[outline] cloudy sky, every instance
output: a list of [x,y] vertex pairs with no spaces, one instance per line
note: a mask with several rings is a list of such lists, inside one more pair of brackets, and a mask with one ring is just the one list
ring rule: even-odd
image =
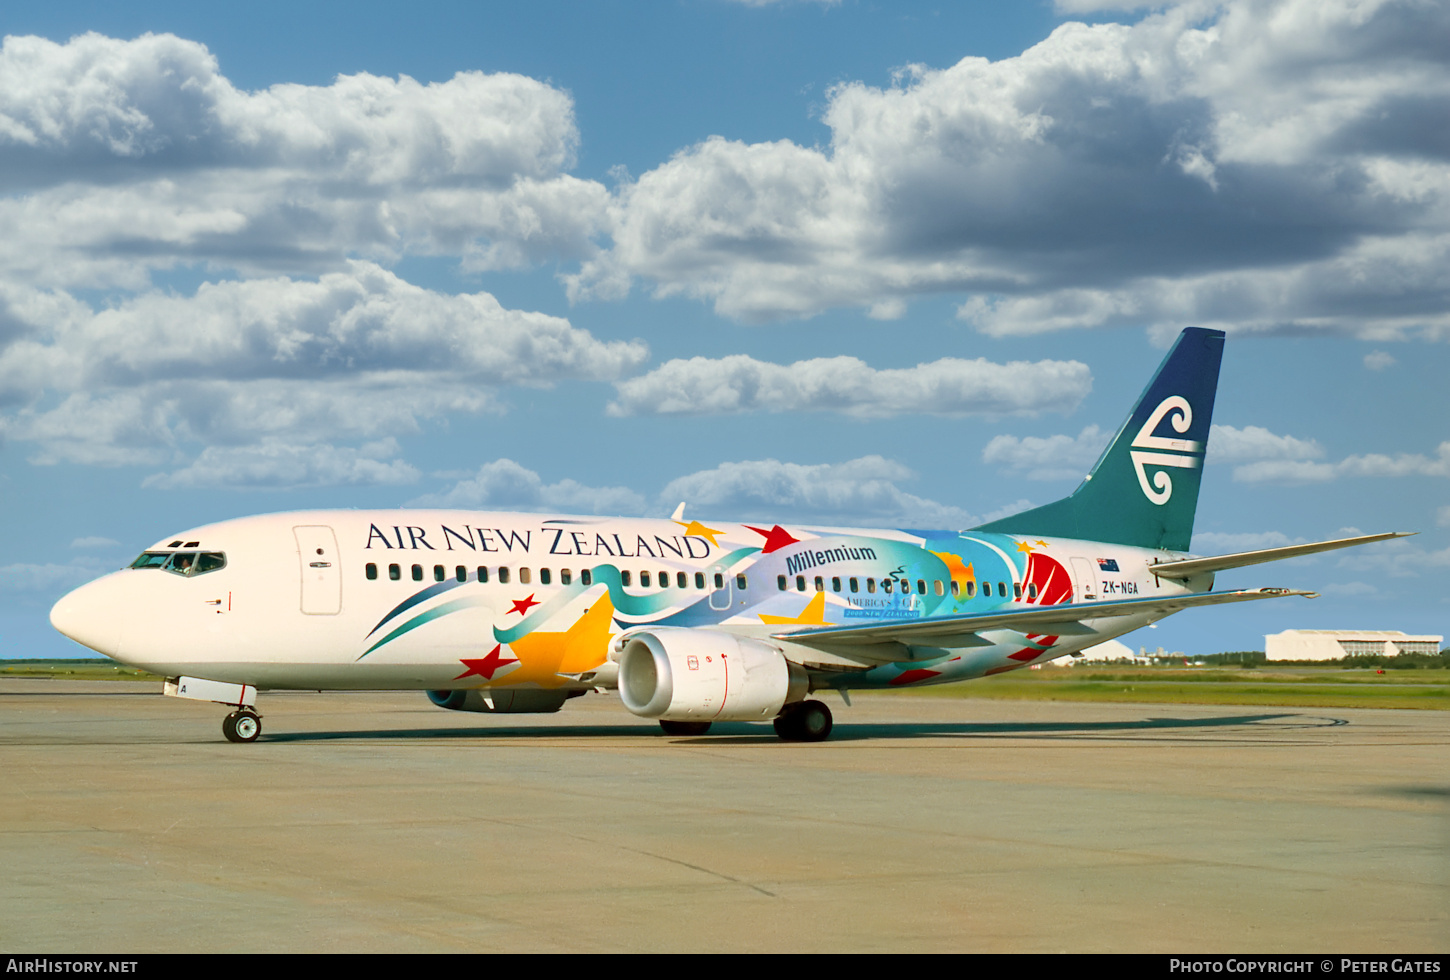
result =
[[1325,598],[1185,613],[1128,641],[1198,653],[1262,648],[1262,634],[1296,626],[1447,632],[1450,540],[1450,9],[1435,0],[1027,4],[669,0],[657,3],[328,3],[33,5],[0,21],[0,657],[78,654],[45,620],[54,598],[180,528],[233,516],[301,508],[430,505],[665,516],[683,499],[694,518],[960,528],[1068,494],[1118,425],[1178,330],[1196,324],[1230,332],[1194,545],[1209,554],[1388,529],[1423,532],[1397,543],[1222,575],[1220,585],[1316,588]]

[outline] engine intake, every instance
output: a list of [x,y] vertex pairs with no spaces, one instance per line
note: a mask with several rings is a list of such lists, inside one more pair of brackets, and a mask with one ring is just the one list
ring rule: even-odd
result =
[[620,641],[618,690],[627,709],[639,716],[664,720],[726,721],[769,720],[779,714],[784,704],[803,699],[808,690],[808,676],[802,667],[789,663],[778,649],[761,641],[712,630],[664,627],[626,634]]

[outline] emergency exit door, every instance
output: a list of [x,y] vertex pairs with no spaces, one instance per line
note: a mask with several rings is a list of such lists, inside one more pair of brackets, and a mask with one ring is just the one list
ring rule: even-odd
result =
[[293,531],[298,545],[301,577],[301,612],[311,615],[330,615],[339,613],[341,605],[341,572],[335,535],[330,526],[296,526]]

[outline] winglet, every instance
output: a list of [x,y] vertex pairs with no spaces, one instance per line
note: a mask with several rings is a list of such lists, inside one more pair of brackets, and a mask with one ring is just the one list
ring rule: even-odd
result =
[[682,521],[686,505],[686,502],[682,501],[677,507],[671,516],[671,520],[678,522]]

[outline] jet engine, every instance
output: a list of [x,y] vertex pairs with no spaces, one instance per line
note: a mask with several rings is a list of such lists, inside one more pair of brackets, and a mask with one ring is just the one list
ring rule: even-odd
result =
[[473,689],[469,690],[431,690],[426,692],[431,702],[437,706],[453,710],[495,713],[550,713],[558,711],[566,700],[585,692],[558,690],[506,689],[493,691]]
[[714,630],[664,627],[626,633],[615,642],[619,667],[618,691],[626,707],[638,716],[669,721],[771,720],[778,715],[785,704],[801,700],[808,692],[808,676],[801,666],[788,662],[779,649],[765,642]]

